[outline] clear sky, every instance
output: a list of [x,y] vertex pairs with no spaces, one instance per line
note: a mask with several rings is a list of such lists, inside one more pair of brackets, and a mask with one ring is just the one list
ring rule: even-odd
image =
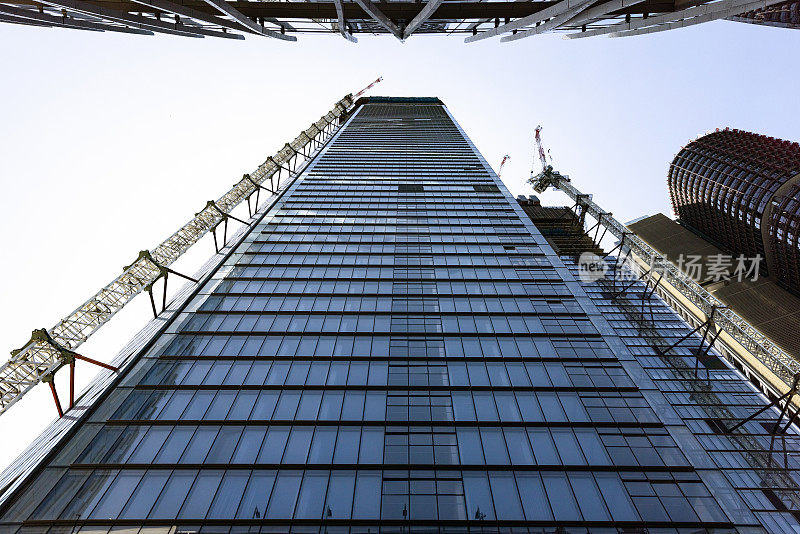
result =
[[[335,36],[299,36],[297,44],[249,36],[246,41],[136,36],[0,25],[0,103],[0,174],[3,214],[0,223],[3,255],[0,264],[0,351],[23,346],[33,328],[50,327],[117,275],[142,249],[154,247],[198,211],[329,109],[344,94],[356,91],[381,74],[385,80],[371,94],[439,96],[495,169],[505,153],[512,157],[501,177],[514,194],[533,193],[525,185],[533,158],[533,129],[540,123],[556,167],[623,221],[669,209],[665,180],[668,163],[684,143],[709,129],[728,126],[800,141],[797,98],[800,72],[796,67],[800,32],[722,21],[680,30],[623,39],[595,38],[567,41],[556,35],[534,37],[507,44],[493,40],[467,45],[459,38],[413,36],[405,45],[389,37],[360,36],[358,45]],[[46,386],[41,386],[0,417],[0,469],[6,465],[53,419],[55,411]],[[80,349],[87,355],[107,362],[148,318],[149,304],[144,296]],[[200,242],[186,268],[212,254],[212,245]],[[79,390],[90,380],[96,370],[79,365]],[[545,203],[565,202],[565,197],[548,192]]]

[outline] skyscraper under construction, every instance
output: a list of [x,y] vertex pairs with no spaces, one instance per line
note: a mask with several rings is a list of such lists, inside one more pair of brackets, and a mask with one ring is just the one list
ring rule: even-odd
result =
[[800,451],[791,402],[774,408],[659,300],[649,311],[649,327],[641,326],[638,299],[600,282],[579,282],[572,265],[561,260],[437,98],[372,98],[358,100],[329,140],[317,150],[263,217],[199,283],[167,324],[141,338],[126,366],[78,401],[87,408],[68,424],[56,425],[2,477],[0,528],[9,533],[141,534],[279,532],[616,532],[796,532],[800,525]]

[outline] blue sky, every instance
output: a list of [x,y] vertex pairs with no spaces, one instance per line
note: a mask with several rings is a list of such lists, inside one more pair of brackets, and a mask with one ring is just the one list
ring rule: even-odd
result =
[[[533,161],[533,129],[539,123],[557,168],[621,221],[669,209],[665,178],[670,160],[685,142],[708,130],[728,126],[800,141],[797,99],[800,77],[796,64],[800,32],[728,22],[717,22],[680,30],[623,39],[595,38],[567,41],[556,35],[535,37],[506,44],[495,39],[467,45],[459,38],[413,37],[404,45],[391,38],[361,36],[357,45],[335,36],[300,36],[297,44],[256,37],[241,41],[133,36],[0,25],[2,119],[0,123],[0,180],[3,192],[0,225],[5,261],[1,262],[0,350],[21,347],[33,328],[49,327],[119,273],[143,249],[153,247],[199,210],[330,108],[335,101],[381,75],[386,79],[371,94],[440,96],[490,163],[497,167],[505,153],[512,157],[502,177],[513,193],[532,193],[524,185]],[[55,415],[47,389],[41,387],[0,418],[0,467],[20,451]],[[109,325],[82,349],[89,356],[108,361],[147,317],[146,297]],[[212,253],[207,242],[193,252],[197,262]],[[95,372],[84,365],[77,382],[84,385]],[[551,204],[566,200],[550,192],[543,199]]]

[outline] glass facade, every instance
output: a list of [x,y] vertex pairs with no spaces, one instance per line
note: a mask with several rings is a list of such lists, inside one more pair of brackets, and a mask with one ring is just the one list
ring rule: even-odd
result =
[[[549,247],[439,100],[372,98],[362,104],[164,332],[0,509],[1,532],[40,533],[144,534],[278,532],[528,531],[533,532],[696,532],[711,529],[765,532],[762,519],[723,473],[748,470],[712,462],[702,449],[724,446],[713,439],[700,444],[694,424],[705,417],[696,395],[674,387],[648,350],[636,348],[642,334],[614,321],[621,312],[602,307],[607,295],[591,293]],[[738,374],[728,370],[720,394],[742,412],[765,403]],[[671,315],[662,322],[670,335],[687,326]],[[741,485],[756,494],[749,479]],[[686,406],[677,416],[672,404]]]

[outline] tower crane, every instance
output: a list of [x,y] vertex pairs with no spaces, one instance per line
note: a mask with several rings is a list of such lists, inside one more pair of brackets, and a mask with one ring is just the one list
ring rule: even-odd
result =
[[534,136],[538,155],[542,168],[541,172],[534,174],[535,164],[532,166],[531,175],[528,181],[537,193],[541,193],[545,191],[548,186],[556,183],[560,180],[570,181],[566,176],[562,176],[559,172],[554,170],[552,164],[548,164],[541,137],[542,125],[537,125]]
[[363,89],[355,94],[353,97],[354,99],[359,97],[370,89],[374,86],[383,81],[383,77],[379,76],[378,78]]
[[502,160],[498,170],[497,173],[498,178],[500,178],[504,167],[506,163],[510,158],[510,156],[509,155],[505,155]]
[[[164,290],[162,312],[167,308],[166,282],[170,274],[184,278],[194,283],[200,282],[169,267],[205,234],[213,234],[216,253],[227,244],[227,228],[229,218],[250,227],[257,223],[270,204],[268,198],[274,198],[292,183],[303,167],[339,128],[347,114],[354,108],[356,99],[383,79],[379,78],[354,95],[349,94],[339,100],[331,110],[252,172],[244,175],[229,191],[215,201],[211,201],[181,228],[152,250],[141,251],[135,261],[123,269],[122,273],[53,327],[34,330],[29,341],[20,348],[12,351],[10,360],[0,365],[0,415],[38,383],[48,383],[59,415],[65,414],[54,385],[54,374],[66,365],[70,369],[68,409],[73,408],[75,400],[74,377],[76,360],[92,363],[113,372],[120,372],[118,368],[77,353],[77,348],[141,292],[149,293],[154,315],[159,316],[153,294],[153,286],[159,280],[163,280]],[[249,218],[245,220],[234,217],[230,212],[243,202],[247,205]],[[217,229],[222,226],[222,248],[217,242]],[[260,197],[263,190],[265,202]],[[256,202],[251,207],[252,196]]]

